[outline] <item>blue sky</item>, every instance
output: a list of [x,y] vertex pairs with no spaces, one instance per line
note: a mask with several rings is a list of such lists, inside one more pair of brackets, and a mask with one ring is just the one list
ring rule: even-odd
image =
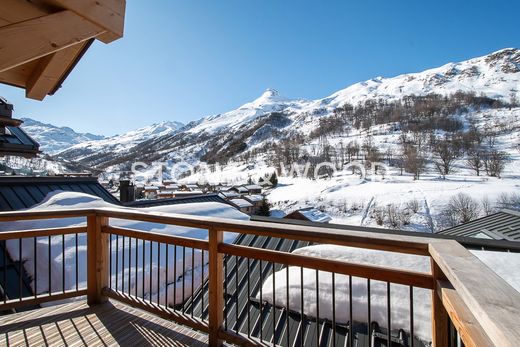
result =
[[15,117],[28,117],[85,132],[112,135],[164,120],[187,122],[208,115],[228,111],[256,98],[268,87],[277,89],[285,97],[321,98],[356,82],[379,76],[387,77],[438,66],[451,61],[459,61],[508,47],[520,47],[520,30],[518,26],[519,1],[384,1],[230,0],[214,1],[128,0],[124,38],[109,45],[96,42],[69,77],[60,91],[41,102],[25,99],[22,90],[0,85],[0,94],[15,104]]

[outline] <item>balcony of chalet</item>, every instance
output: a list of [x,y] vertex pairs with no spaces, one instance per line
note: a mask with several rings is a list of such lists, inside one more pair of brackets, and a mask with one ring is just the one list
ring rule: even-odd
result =
[[[0,339],[4,345],[186,345],[210,344],[305,346],[460,346],[515,346],[520,340],[519,329],[520,294],[471,253],[459,241],[445,237],[432,237],[335,226],[319,227],[300,223],[290,224],[265,221],[245,221],[164,213],[117,207],[103,208],[0,212],[0,224],[26,221],[43,222],[75,219],[74,226],[6,230],[0,233],[0,284],[3,290],[0,306]],[[339,246],[365,251],[424,258],[429,265],[429,271],[404,269],[392,263],[375,265],[291,251],[308,245]],[[122,227],[114,222],[123,220],[195,228],[206,231],[206,236],[199,239]],[[485,240],[486,246],[499,247],[501,241]],[[226,233],[235,233],[235,240],[229,243]]]

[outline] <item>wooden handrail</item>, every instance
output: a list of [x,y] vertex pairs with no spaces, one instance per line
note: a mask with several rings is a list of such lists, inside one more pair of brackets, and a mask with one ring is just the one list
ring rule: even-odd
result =
[[[91,303],[100,302],[106,298],[108,253],[106,249],[108,233],[201,249],[209,252],[209,302],[210,306],[208,330],[212,346],[220,344],[226,333],[222,331],[223,314],[223,276],[222,267],[224,254],[243,256],[321,270],[432,289],[440,293],[440,302],[458,329],[467,345],[471,345],[473,341],[487,341],[502,346],[516,346],[520,341],[520,294],[457,242],[450,240],[379,233],[295,225],[282,225],[266,222],[239,221],[226,219],[134,210],[129,208],[94,208],[45,211],[0,212],[0,222],[8,221],[82,217],[89,221],[86,229],[82,227],[13,231],[0,233],[0,240],[18,238],[88,232],[88,281],[87,294]],[[224,232],[230,232],[355,247],[429,256],[436,271],[431,274],[346,263],[266,250],[226,244],[222,241]],[[197,228],[208,230],[208,241],[109,226],[109,218],[132,220]],[[475,329],[482,329],[482,337],[476,333]],[[477,320],[480,326],[470,325]],[[442,345],[441,341],[433,341],[437,345]],[[122,298],[110,292],[113,297]]]
[[335,260],[326,259],[289,253],[221,243],[218,248],[219,253],[262,260],[275,263],[301,267],[340,274],[382,281],[428,289],[433,289],[433,276],[427,273],[404,270],[381,266],[368,265]]

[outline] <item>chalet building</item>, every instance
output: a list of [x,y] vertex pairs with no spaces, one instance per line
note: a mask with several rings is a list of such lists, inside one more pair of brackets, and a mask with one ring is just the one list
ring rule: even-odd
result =
[[20,128],[23,121],[12,117],[13,109],[13,105],[8,103],[6,100],[0,97],[0,155],[12,155],[30,158],[35,157],[39,152],[39,144]]
[[254,184],[252,185],[246,185],[245,187],[248,191],[249,194],[261,194],[263,188],[259,185]]
[[241,195],[249,194],[249,192],[247,188],[243,186],[234,186],[229,189],[231,191],[233,191]]
[[[516,346],[520,345],[520,292],[470,251],[484,250],[506,259],[520,252],[520,243],[503,239],[420,233],[330,224],[330,218],[311,208],[293,212],[297,219],[256,218],[239,220],[196,214],[174,215],[141,208],[171,204],[193,202],[190,209],[206,199],[224,200],[220,195],[208,194],[188,197],[135,201],[123,204],[90,177],[30,178],[6,178],[0,185],[0,222],[5,227],[0,234],[0,314],[0,341],[6,345],[183,345],[312,346],[387,347]],[[123,36],[125,0],[39,0],[35,1],[0,1],[0,83],[24,88],[27,97],[40,100],[56,92],[95,39],[107,44]],[[394,264],[366,264],[354,259],[347,261],[289,252],[317,243],[328,246],[346,246],[364,252],[380,251],[401,257],[418,256],[427,262],[428,271],[407,270]],[[98,196],[115,206],[80,209],[74,204],[62,210],[22,210],[41,202],[51,191],[68,190]],[[196,229],[202,237],[196,238],[160,233],[160,226],[167,225]],[[508,238],[516,237],[499,227],[509,221],[496,222],[498,228],[476,226],[467,232],[487,236],[501,233]],[[131,221],[158,224],[157,232],[120,227],[115,221]],[[33,271],[35,284],[47,275],[47,291],[33,290],[29,269]],[[83,270],[87,280],[79,284],[78,275],[65,277],[68,268]],[[236,207],[243,208],[252,203],[243,198],[233,198]],[[280,304],[278,296],[289,290],[289,305]],[[235,191],[241,195],[256,195],[243,186]],[[316,313],[309,312],[313,297],[317,298]],[[430,299],[418,302],[418,292],[425,292]],[[503,260],[500,270],[510,269],[512,262]],[[353,286],[367,285],[359,297]],[[420,337],[417,329],[426,327],[429,334]],[[339,298],[348,298],[347,305],[337,306]],[[271,302],[265,295],[269,288],[274,288]],[[405,295],[396,299],[398,288],[405,289]],[[316,278],[318,283],[315,288],[306,281]],[[419,317],[417,309],[425,309],[429,310]],[[78,239],[86,243],[78,248]],[[156,186],[149,193],[161,191]],[[228,230],[237,235],[233,240]]]
[[246,195],[242,196],[243,199],[249,202],[253,205],[251,210],[252,210],[251,214],[257,214],[259,211],[261,207],[264,197],[261,195],[255,194],[257,195]]
[[312,207],[303,208],[292,212],[282,218],[289,219],[293,219],[313,222],[324,223],[329,223],[332,219],[332,217],[316,208]]
[[227,200],[237,198],[241,196],[240,194],[233,190],[229,190],[225,191],[220,191],[219,194],[221,196],[225,199]]
[[230,204],[234,206],[242,212],[249,214],[249,215],[253,213],[253,204],[247,200],[242,198],[235,198],[227,200]]
[[152,199],[156,198],[159,191],[159,187],[150,185],[146,186],[145,185],[143,191],[144,197],[144,198],[148,199]]

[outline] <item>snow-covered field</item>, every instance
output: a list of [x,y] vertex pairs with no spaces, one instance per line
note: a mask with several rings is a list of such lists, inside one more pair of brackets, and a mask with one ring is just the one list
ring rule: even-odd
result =
[[[161,245],[160,260],[156,243],[151,250],[151,268],[150,264],[150,247],[148,241],[144,248],[146,264],[143,270],[142,263],[143,243],[139,243],[137,251],[138,257],[136,278],[136,248],[135,241],[130,245],[127,237],[125,244],[125,269],[122,268],[122,255],[123,245],[121,236],[117,244],[114,236],[111,243],[113,268],[112,287],[116,285],[116,271],[118,275],[117,287],[121,290],[124,277],[126,292],[129,285],[132,293],[137,289],[138,295],[156,300],[159,294],[161,302],[165,302],[166,291],[168,291],[168,304],[183,302],[201,283],[203,278],[207,273],[207,253],[203,265],[201,252],[193,249],[194,255],[192,261],[192,250],[187,248],[183,254],[183,247],[177,247],[176,253],[173,246],[169,247],[170,270],[167,279],[165,270],[166,258],[166,245]],[[78,238],[78,273],[76,274],[76,235],[65,235],[64,253],[62,249],[62,236],[51,237],[50,286],[53,292],[57,291],[74,289],[77,275],[80,289],[86,285],[86,234],[81,234]],[[31,287],[39,294],[49,291],[49,257],[48,252],[49,238],[37,238],[36,253],[33,239],[23,239],[22,244],[22,257],[26,271],[30,278],[34,279],[34,259],[37,258],[36,281],[32,280]],[[228,218],[240,220],[249,220],[248,216],[228,205],[210,202],[145,208],[141,210],[148,211]],[[115,207],[99,198],[80,193],[70,192],[52,192],[38,205],[31,208],[32,211],[56,210],[70,208]],[[207,230],[144,222],[113,219],[112,225],[140,230],[207,240]],[[0,222],[0,231],[9,230],[20,230],[77,226],[85,226],[85,218],[60,219],[8,222]],[[9,240],[6,245],[14,262],[20,258],[18,240]],[[224,242],[232,242],[237,235],[232,233],[225,233]],[[65,262],[65,284],[63,287],[62,276],[63,258]],[[130,248],[132,256],[130,271],[128,265],[128,252]],[[115,268],[117,248],[119,252],[119,262],[117,271]],[[158,288],[157,278],[159,269],[160,283]],[[143,271],[146,281],[142,281]],[[150,272],[152,280],[150,288]],[[176,271],[173,266],[175,261]]]

